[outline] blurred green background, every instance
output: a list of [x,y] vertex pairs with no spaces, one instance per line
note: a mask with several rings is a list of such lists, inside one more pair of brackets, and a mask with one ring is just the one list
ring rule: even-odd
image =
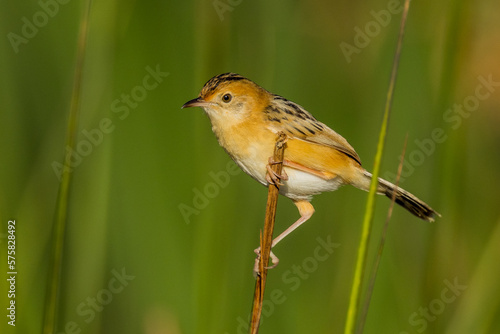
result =
[[[203,84],[214,75],[230,71],[245,75],[269,90],[297,102],[349,140],[370,171],[376,147],[400,18],[399,1],[209,1],[95,1],[91,11],[88,43],[83,73],[82,99],[67,224],[57,333],[244,333],[254,290],[252,267],[264,216],[267,190],[242,172],[234,172],[234,165],[216,141],[202,109],[180,110],[183,103],[197,96]],[[410,10],[381,176],[391,177],[396,170],[406,133],[409,139],[401,185],[423,199],[443,215],[430,225],[395,207],[364,333],[500,333],[500,208],[499,204],[500,128],[500,43],[499,2],[492,0],[470,1],[449,0],[434,2],[413,1]],[[52,232],[59,180],[53,166],[63,161],[77,46],[78,26],[85,3],[77,1],[1,1],[0,88],[0,238],[0,267],[7,277],[7,221],[16,219],[16,328],[7,324],[8,282],[0,279],[0,332],[5,333],[41,333]],[[281,264],[269,274],[261,333],[338,333],[343,331],[361,224],[367,194],[350,186],[314,198],[315,216],[274,250]],[[276,227],[276,234],[298,219],[298,212],[289,199],[280,198]],[[369,262],[373,258],[390,201],[379,197]],[[317,248],[329,241],[336,245],[329,249]]]

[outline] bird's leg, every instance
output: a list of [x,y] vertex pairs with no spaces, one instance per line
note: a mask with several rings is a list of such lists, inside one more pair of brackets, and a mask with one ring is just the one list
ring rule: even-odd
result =
[[[294,203],[297,207],[301,216],[298,220],[289,227],[277,237],[273,239],[271,249],[288,235],[305,222],[312,216],[314,212],[314,208],[310,202],[306,200],[295,200]],[[254,274],[258,273],[259,269],[258,263],[260,258],[260,247],[254,250],[257,255],[254,268]],[[279,263],[279,259],[271,251],[270,256],[272,265],[266,269],[274,268]]]
[[315,212],[314,208],[310,202],[306,200],[295,200],[294,203],[297,207],[301,216],[299,219],[273,240],[271,248],[277,244],[297,228],[309,219],[310,219],[314,212]]
[[270,157],[266,166],[267,171],[266,178],[269,184],[280,184],[279,181],[282,180],[288,181],[288,176],[284,170],[283,169],[281,175],[277,174],[276,172],[272,170],[271,165],[275,164],[284,163],[282,162],[277,162],[271,157]]

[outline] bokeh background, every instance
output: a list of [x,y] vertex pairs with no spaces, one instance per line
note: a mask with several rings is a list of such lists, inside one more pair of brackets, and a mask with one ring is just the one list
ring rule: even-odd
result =
[[[181,110],[182,103],[197,96],[203,84],[213,75],[230,71],[249,77],[267,89],[295,101],[347,138],[357,151],[367,169],[372,168],[401,15],[399,1],[229,1],[95,1],[91,8],[77,140],[81,154],[72,173],[57,333],[244,333],[253,295],[252,265],[263,222],[267,190],[235,168],[216,141],[202,109]],[[499,2],[494,0],[414,1],[411,5],[381,176],[391,177],[396,170],[406,133],[408,144],[401,184],[443,214],[435,223],[425,223],[396,207],[390,225],[364,333],[498,333],[500,329],[500,208],[499,204],[500,128],[500,43]],[[16,219],[17,319],[15,328],[7,324],[7,280],[0,280],[1,333],[41,333],[52,233],[59,180],[53,166],[62,163],[74,75],[79,21],[85,4],[79,1],[5,1],[0,3],[0,162],[0,268],[7,276],[7,220]],[[275,249],[281,264],[270,272],[261,333],[336,333],[343,332],[363,213],[367,194],[349,186],[314,198],[316,215]],[[390,201],[378,198],[369,262],[373,260]],[[299,217],[290,200],[280,198],[275,232],[282,231]],[[317,248],[332,242],[335,247]]]

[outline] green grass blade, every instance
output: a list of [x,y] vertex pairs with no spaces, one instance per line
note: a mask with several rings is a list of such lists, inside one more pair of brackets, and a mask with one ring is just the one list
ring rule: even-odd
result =
[[[393,210],[395,202],[395,194],[393,194],[388,212],[379,243],[378,250],[369,280],[367,291],[363,307],[363,312],[360,319],[358,327],[357,333],[362,333],[363,331],[374,287],[377,275],[380,262],[385,244],[386,237],[389,223]],[[408,133],[405,138],[405,139],[398,169],[395,183],[396,187],[398,187],[401,174],[407,145]]]
[[366,268],[366,262],[368,246],[372,225],[376,191],[377,187],[381,161],[383,153],[389,118],[393,100],[393,96],[399,63],[403,38],[410,0],[405,0],[404,9],[402,15],[398,41],[395,54],[387,96],[384,114],[378,142],[373,171],[373,175],[368,196],[362,228],[360,243],[358,249],[357,261],[351,290],[350,299],[344,333],[349,334],[354,333],[356,326],[356,320],[358,317],[362,282]]
[[43,334],[50,334],[55,333],[57,321],[57,312],[59,297],[59,290],[61,279],[62,262],[63,254],[66,225],[68,213],[68,203],[72,172],[71,171],[71,153],[75,147],[76,137],[80,106],[83,67],[87,42],[88,28],[91,4],[91,0],[87,0],[80,24],[75,67],[74,81],[71,100],[65,146],[66,152],[59,187],[54,219],[53,233],[52,238],[51,261],[49,269],[47,290],[46,294],[43,330]]

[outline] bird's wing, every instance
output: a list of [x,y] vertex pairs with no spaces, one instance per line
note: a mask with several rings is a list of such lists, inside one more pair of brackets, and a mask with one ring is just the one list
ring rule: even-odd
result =
[[266,118],[266,122],[270,130],[276,132],[283,131],[292,139],[296,139],[315,144],[322,145],[332,148],[353,159],[357,164],[361,165],[361,161],[354,149],[347,141],[347,140],[324,124],[316,120],[312,115],[299,105],[280,96],[275,95],[272,103],[263,111]]

